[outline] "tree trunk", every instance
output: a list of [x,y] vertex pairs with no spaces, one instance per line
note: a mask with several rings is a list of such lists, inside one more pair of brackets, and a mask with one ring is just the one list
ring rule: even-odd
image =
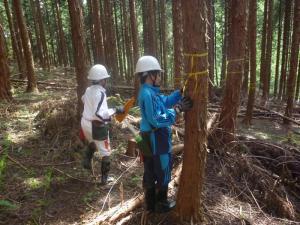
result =
[[117,52],[116,39],[114,21],[112,8],[112,4],[110,0],[104,0],[104,9],[106,21],[105,27],[106,27],[107,36],[105,49],[109,49],[109,51],[105,51],[108,59],[105,63],[108,65],[109,73],[110,71],[113,79],[112,83],[113,82],[118,79],[119,74],[118,71]]
[[209,98],[212,99],[213,95],[214,74],[214,52],[215,52],[214,47],[214,28],[213,9],[213,5],[212,0],[206,0],[206,4],[208,9],[208,15],[207,13],[208,19],[208,36],[209,40],[208,45],[209,50],[208,52],[209,70],[209,79],[210,77],[209,86]]
[[266,53],[267,35],[267,24],[268,18],[268,1],[270,0],[264,0],[264,16],[262,33],[261,48],[261,55],[260,74],[260,81],[259,86],[262,91],[263,91],[265,87],[266,77],[265,69]]
[[42,45],[42,50],[44,62],[47,69],[50,70],[50,67],[49,56],[47,44],[45,31],[43,21],[42,10],[40,6],[40,0],[36,0],[37,13],[38,23],[40,34]]
[[287,62],[288,58],[289,42],[290,25],[291,15],[291,6],[292,0],[286,0],[285,3],[285,13],[284,26],[283,41],[283,45],[282,49],[283,49],[282,53],[281,72],[279,88],[279,93],[278,98],[280,99],[284,97],[285,96],[286,78]]
[[20,72],[21,72],[19,78],[21,79],[25,79],[27,76],[27,71],[25,61],[24,49],[23,48],[21,39],[20,28],[19,30],[17,19],[12,6],[13,18],[12,16],[13,24],[16,34],[16,39],[20,55],[21,65],[22,68]]
[[256,82],[256,35],[257,31],[256,31],[257,9],[257,0],[250,0],[249,3],[249,9],[248,30],[248,44],[249,50],[250,72],[250,83],[248,96],[248,100],[246,114],[244,122],[249,125],[251,123],[254,105],[255,100]]
[[223,89],[226,81],[226,67],[227,61],[226,56],[227,58],[228,40],[228,18],[229,14],[228,7],[228,1],[225,1],[224,4],[224,18],[223,35],[222,52],[222,63],[220,81],[220,85]]
[[[48,31],[50,38],[51,55],[49,52],[49,60],[52,60],[52,64],[56,66],[58,65],[58,63],[56,57],[54,42],[55,38],[54,36],[56,28],[56,27],[53,29],[54,26],[53,25],[51,22],[49,13],[48,8],[47,1],[45,1],[44,4],[45,11],[47,24]],[[55,21],[54,23],[56,24],[56,20],[53,21]],[[54,14],[54,11],[53,12]],[[54,17],[55,19],[55,16]],[[50,59],[51,58],[53,59]]]
[[65,37],[63,29],[62,21],[60,11],[61,11],[60,9],[59,0],[56,0],[55,8],[56,12],[57,22],[58,27],[59,41],[61,49],[62,55],[58,56],[61,57],[62,57],[63,64],[66,68],[69,64],[68,59],[68,52]]
[[77,112],[78,118],[81,114],[83,109],[83,105],[80,97],[84,94],[85,89],[87,85],[87,57],[85,39],[84,34],[84,30],[82,10],[80,0],[68,0],[68,4],[70,17],[71,26],[72,40],[74,51],[74,62],[76,71],[77,87],[78,107]]
[[0,100],[11,100],[12,98],[12,96],[10,90],[10,83],[9,78],[10,80],[10,74],[7,59],[6,51],[5,47],[5,43],[4,32],[1,23],[0,24],[0,72],[1,70],[0,77]]
[[123,4],[121,7],[122,2],[119,2],[119,6],[120,12],[119,10],[120,20],[120,25],[118,25],[117,7],[117,3],[118,2],[114,1],[114,5],[115,11],[114,9],[114,14],[116,29],[116,36],[117,46],[118,58],[120,74],[120,79],[124,79],[127,73],[126,72],[126,65],[125,48],[124,38],[125,36],[124,25]]
[[[293,31],[291,48],[290,67],[289,75],[287,85],[287,105],[285,113],[285,116],[290,117],[292,117],[293,108],[295,91],[295,86],[297,70],[298,58],[299,52],[300,32],[300,1],[295,1],[294,8],[294,16]],[[288,120],[284,119],[284,124],[289,124]]]
[[167,49],[166,30],[166,0],[160,0],[161,18],[161,37],[162,51],[161,49],[162,55],[162,62],[164,71],[163,82],[165,87],[168,87],[168,74],[167,55]]
[[154,16],[155,12],[154,3],[153,1],[155,0],[144,0],[144,4],[146,4],[146,6],[144,8],[144,18],[146,22],[144,25],[144,36],[146,39],[146,41],[144,41],[144,49],[145,47],[144,54],[147,55],[151,55],[155,57],[157,57],[157,51],[155,33],[156,35],[155,20]]
[[17,60],[18,68],[18,69],[20,73],[25,73],[24,68],[23,70],[23,65],[21,55],[22,57],[21,53],[22,53],[18,46],[15,29],[13,25],[13,19],[11,14],[10,7],[7,0],[4,0],[4,2],[7,18],[9,26],[11,37],[12,46],[15,58]]
[[104,64],[104,46],[103,42],[102,29],[100,17],[100,7],[99,2],[98,0],[94,1],[96,0],[92,1],[93,5],[92,6],[93,10],[92,19],[94,26],[95,44],[95,55],[94,62],[97,63]]
[[[132,36],[133,54],[133,58],[134,64],[136,63],[139,57],[139,48],[138,33],[137,28],[135,10],[136,12],[135,5],[135,0],[129,0],[130,14],[131,28]],[[135,82],[134,83],[134,88],[135,86],[134,93],[135,98],[136,100],[138,95],[139,89],[139,80],[137,76],[135,74],[134,78]]]
[[126,47],[125,49],[127,66],[126,77],[127,83],[130,83],[130,79],[132,72],[132,63],[133,65],[132,58],[132,51],[130,42],[129,25],[128,13],[125,12],[127,12],[126,1],[124,0],[122,0],[122,6],[123,24],[125,45]]
[[182,20],[181,1],[179,0],[175,0],[173,1],[172,2],[172,11],[173,25],[174,53],[174,88],[178,89],[182,87],[183,83],[183,46],[182,31],[183,27]]
[[27,92],[38,92],[37,86],[34,69],[34,64],[31,46],[27,29],[25,20],[23,14],[21,5],[20,0],[13,0],[13,5],[17,20],[20,31],[23,46],[26,64],[27,74],[28,83],[27,84]]
[[296,89],[295,100],[299,100],[300,96],[299,97],[300,87],[300,61],[299,59],[298,68],[298,72],[297,85]]
[[40,31],[38,25],[38,21],[37,17],[36,8],[33,0],[30,0],[31,9],[32,13],[32,15],[34,23],[34,27],[36,36],[37,45],[36,47],[38,55],[39,62],[43,69],[44,68],[45,70],[45,63],[43,55],[43,49],[41,39]]
[[219,126],[224,129],[224,137],[223,142],[228,143],[234,140],[236,119],[239,107],[240,99],[240,93],[242,80],[242,76],[244,72],[244,63],[245,47],[246,37],[245,33],[246,19],[246,4],[245,0],[232,0],[229,4],[229,16],[228,20],[229,24],[228,33],[229,34],[228,39],[227,64],[227,69],[226,84],[224,96],[222,103],[222,107],[220,117],[220,122]]
[[279,6],[279,11],[278,28],[277,46],[276,67],[275,72],[274,85],[274,99],[277,95],[278,87],[279,67],[280,59],[281,41],[282,25],[282,0],[278,0],[280,1]]
[[263,102],[266,102],[268,100],[269,96],[270,86],[271,72],[271,68],[272,48],[273,35],[272,28],[272,16],[273,0],[268,0],[268,9],[267,36],[266,52],[265,59],[265,79],[263,91],[263,97],[262,95]]
[[[183,3],[183,25],[184,35],[183,40],[186,57],[185,71],[187,72],[188,78],[186,90],[186,94],[192,98],[195,103],[193,107],[185,116],[185,129],[189,134],[184,136],[184,153],[183,166],[178,193],[176,209],[177,214],[184,220],[193,222],[199,225],[203,218],[202,211],[203,201],[202,190],[204,179],[204,175],[207,151],[206,147],[207,139],[207,113],[208,91],[208,48],[206,36],[207,30],[206,0],[190,0]],[[191,173],[193,176],[193,182],[191,182]]]

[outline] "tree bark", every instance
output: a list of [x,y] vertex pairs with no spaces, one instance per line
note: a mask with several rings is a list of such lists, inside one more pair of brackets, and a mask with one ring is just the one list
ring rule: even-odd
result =
[[228,18],[229,14],[228,5],[228,1],[225,1],[224,4],[224,18],[223,35],[222,52],[222,63],[220,81],[220,85],[223,89],[226,81],[226,68],[227,58],[228,40]]
[[213,5],[212,0],[206,0],[206,4],[208,9],[208,36],[209,40],[208,45],[209,49],[208,53],[209,69],[209,76],[210,80],[209,85],[209,98],[212,99],[213,95],[214,74],[214,52],[215,52],[214,47],[214,28],[213,9]]
[[60,11],[61,11],[60,9],[59,0],[56,0],[55,4],[55,8],[57,20],[58,30],[59,37],[59,41],[61,49],[62,55],[59,56],[62,57],[63,64],[66,68],[69,64],[68,59],[68,52],[66,43],[65,36],[63,29],[62,21]]
[[6,51],[5,47],[5,43],[4,32],[1,23],[0,24],[0,72],[0,100],[11,100],[12,98],[12,96],[10,90],[10,82],[9,77],[10,79],[10,74],[8,65]]
[[97,63],[104,64],[104,46],[103,42],[102,29],[100,17],[100,7],[99,2],[98,0],[94,0],[93,2],[92,0],[93,5],[92,7],[93,9],[92,14],[93,12],[92,18],[94,19],[92,19],[94,27],[95,43],[95,55],[94,62]]
[[168,74],[167,55],[167,47],[166,28],[166,0],[160,0],[161,19],[161,37],[162,51],[161,49],[162,55],[162,61],[164,72],[163,79],[163,83],[166,88],[168,85]]
[[[208,91],[208,42],[206,38],[207,29],[206,0],[190,0],[183,3],[183,30],[184,35],[183,40],[186,59],[185,70],[188,75],[188,81],[185,93],[192,98],[195,103],[192,109],[185,114],[185,131],[190,134],[184,136],[184,153],[183,166],[177,199],[176,212],[183,220],[192,221],[196,224],[200,224],[203,218],[202,211],[202,207],[203,199],[201,194],[204,181],[204,177],[207,149],[206,150],[207,136],[207,113]],[[191,182],[191,174],[193,174],[193,182]]]
[[273,92],[274,98],[277,97],[278,91],[278,87],[279,69],[280,58],[281,42],[282,24],[282,0],[279,0],[279,13],[278,26],[277,47],[276,64],[275,72],[274,85],[274,90]]
[[[290,117],[292,117],[294,101],[295,92],[295,88],[297,69],[299,51],[300,33],[300,1],[295,1],[294,8],[294,16],[293,31],[291,48],[290,67],[289,75],[287,85],[287,105],[285,113],[285,116]],[[289,120],[284,120],[284,124],[289,124]]]
[[13,0],[13,5],[17,20],[20,31],[25,58],[26,64],[28,82],[27,85],[27,92],[38,92],[35,74],[34,69],[34,64],[31,46],[25,20],[23,14],[21,5],[20,0]]
[[262,92],[265,86],[266,76],[265,69],[266,53],[267,35],[267,30],[268,12],[268,1],[270,0],[264,0],[264,16],[262,33],[261,48],[261,60],[260,69],[260,81],[259,86]]
[[183,83],[183,68],[184,64],[183,59],[183,42],[182,31],[183,27],[182,21],[181,0],[175,0],[173,1],[172,2],[172,8],[173,28],[174,58],[174,88],[178,89],[182,87]]
[[21,53],[22,53],[18,46],[17,40],[16,37],[16,33],[15,29],[13,25],[13,19],[11,14],[10,7],[8,3],[8,0],[4,0],[5,9],[7,17],[9,27],[10,31],[12,46],[15,58],[17,60],[18,68],[18,69],[20,73],[25,73],[22,61],[22,57]]
[[289,47],[289,36],[290,30],[291,10],[292,0],[286,0],[285,3],[285,12],[284,25],[283,42],[282,53],[281,72],[279,88],[279,93],[278,97],[279,99],[284,98],[285,94],[286,86],[286,76],[288,55]]
[[250,72],[250,81],[247,106],[246,114],[244,122],[249,125],[251,123],[254,105],[255,100],[256,82],[256,35],[257,31],[256,31],[257,9],[257,0],[250,0],[249,3],[249,10],[248,29],[248,33],[249,39],[248,37],[249,43],[248,41],[249,50]]
[[144,51],[145,55],[151,55],[155,57],[157,57],[157,50],[155,34],[156,34],[155,21],[154,15],[155,13],[154,3],[153,1],[155,0],[144,0],[144,4],[146,4],[146,6],[144,8],[144,18],[146,22],[144,25],[144,34],[147,41],[144,41],[144,46],[145,50]]
[[242,80],[242,76],[244,72],[244,65],[245,45],[246,37],[245,33],[246,19],[245,20],[246,12],[246,7],[245,0],[233,0],[229,2],[229,16],[228,20],[229,24],[228,33],[229,34],[228,39],[227,64],[227,74],[225,91],[222,103],[222,107],[220,117],[220,122],[219,127],[225,130],[223,140],[225,144],[230,142],[234,140],[235,132],[235,127],[236,119],[239,107],[240,99],[240,93]]
[[83,105],[80,97],[84,94],[85,89],[87,85],[87,64],[88,66],[87,59],[86,46],[84,34],[84,30],[82,10],[80,0],[68,0],[68,4],[70,17],[71,26],[72,40],[74,51],[74,60],[76,73],[77,85],[77,90],[78,104],[77,113],[79,118],[83,109]]
[[113,82],[118,79],[119,75],[118,71],[117,52],[116,40],[115,29],[113,14],[112,5],[111,0],[104,0],[104,8],[106,20],[106,24],[105,24],[107,35],[106,43],[105,49],[109,49],[110,50],[105,52],[107,56],[108,60],[107,59],[106,64],[108,65],[109,73],[110,71],[113,79],[112,83]]
[[270,86],[271,73],[271,69],[272,49],[273,34],[272,29],[272,22],[273,0],[268,0],[268,9],[267,36],[266,52],[265,59],[265,70],[264,68],[265,74],[265,78],[263,90],[263,94],[262,99],[263,97],[263,102],[265,102],[268,100],[269,96]]
[[300,87],[300,61],[299,59],[298,68],[298,73],[297,84],[296,89],[295,100],[299,100],[300,95],[299,97]]
[[[129,0],[130,13],[131,29],[132,40],[133,52],[133,60],[134,66],[137,61],[138,61],[139,55],[139,46],[138,35],[136,19],[136,14],[135,16],[136,9],[135,4],[135,0]],[[139,89],[139,79],[135,74],[134,79],[134,88],[135,86],[134,93],[135,98],[136,100],[138,95]]]
[[50,70],[50,65],[48,49],[47,44],[45,31],[43,21],[42,10],[40,4],[40,0],[36,0],[37,14],[39,30],[40,30],[40,34],[42,45],[42,50],[44,62],[47,69]]

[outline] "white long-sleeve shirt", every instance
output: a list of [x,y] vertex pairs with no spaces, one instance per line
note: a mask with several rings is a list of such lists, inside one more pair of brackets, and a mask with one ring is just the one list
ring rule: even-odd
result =
[[104,88],[100,85],[92,85],[86,89],[85,93],[82,97],[82,100],[84,104],[84,110],[82,116],[85,119],[90,121],[93,120],[98,120],[103,122],[107,122],[111,120],[111,116],[114,112],[114,110],[113,109],[109,109],[107,104],[106,89]]

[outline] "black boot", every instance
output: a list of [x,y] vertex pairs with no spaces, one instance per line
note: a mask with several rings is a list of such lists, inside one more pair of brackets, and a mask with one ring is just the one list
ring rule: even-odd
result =
[[170,202],[167,200],[167,196],[168,188],[161,188],[163,189],[158,189],[158,191],[156,195],[156,201],[155,208],[155,212],[160,213],[164,213],[168,212],[174,208],[175,208],[176,202],[174,201]]
[[110,170],[110,160],[109,156],[105,156],[102,158],[101,169],[101,184],[103,185],[107,184],[108,180],[108,174]]
[[93,155],[96,150],[96,146],[94,142],[93,142],[89,144],[84,154],[84,158],[83,159],[82,164],[85,169],[91,169],[91,162]]
[[153,188],[146,188],[144,189],[145,201],[146,210],[150,212],[154,212],[155,208],[155,187],[151,187]]

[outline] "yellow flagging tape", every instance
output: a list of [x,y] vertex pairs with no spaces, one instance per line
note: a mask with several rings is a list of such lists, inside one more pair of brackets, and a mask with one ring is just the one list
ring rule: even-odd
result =
[[242,73],[242,71],[228,71],[227,74],[238,74]]
[[185,53],[184,56],[188,56],[187,57],[189,56],[194,57],[203,57],[208,56],[208,52],[203,52],[205,53]]
[[193,91],[193,94],[197,91],[198,87],[198,77],[200,76],[207,75],[209,72],[208,68],[207,70],[199,72],[195,72],[187,73],[188,77],[185,81],[183,88],[183,93],[184,93],[189,79],[192,77],[195,77],[195,80],[196,84]]
[[227,60],[226,64],[228,65],[229,63],[242,61],[246,59],[243,58],[241,58],[237,59]]

